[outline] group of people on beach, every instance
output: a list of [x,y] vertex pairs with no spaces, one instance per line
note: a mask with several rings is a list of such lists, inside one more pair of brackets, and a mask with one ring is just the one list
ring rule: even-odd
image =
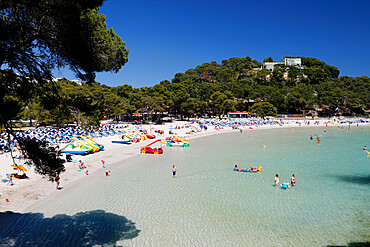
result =
[[[102,166],[102,168],[106,168],[105,163],[105,161],[103,160],[101,160]],[[111,171],[106,169],[105,171],[105,175],[108,176],[109,176],[110,172]]]
[[[79,169],[81,170],[86,169],[85,174],[88,175],[89,175],[87,168],[87,166],[80,160],[79,159],[80,164],[79,165]],[[102,166],[102,168],[106,168],[106,162],[103,160],[101,160]],[[108,176],[109,176],[110,172],[110,170],[105,170],[105,175]]]
[[[87,167],[82,160],[79,160],[79,169],[82,170],[87,169]],[[57,185],[56,184],[56,189],[59,190],[60,178],[59,174],[56,174],[55,181]],[[106,168],[105,163],[105,161],[103,160],[101,160],[102,166],[102,168]],[[108,176],[109,176],[110,172],[110,170],[105,170],[105,175]],[[88,175],[88,170],[85,171],[86,175]]]
[[[291,180],[290,184],[287,182],[282,183],[281,186],[283,188],[289,188],[291,186],[295,186],[296,182],[295,174],[293,174],[291,178]],[[280,175],[276,174],[274,181],[275,186],[279,186],[279,176]]]

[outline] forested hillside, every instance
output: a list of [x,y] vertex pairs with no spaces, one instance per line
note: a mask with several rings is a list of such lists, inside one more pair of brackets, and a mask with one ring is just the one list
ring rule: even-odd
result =
[[[36,119],[40,122],[51,123],[65,123],[77,120],[83,124],[89,124],[98,123],[103,116],[113,117],[136,112],[146,113],[146,117],[156,121],[162,113],[171,113],[181,117],[204,116],[218,116],[226,114],[230,111],[251,111],[264,116],[264,107],[266,113],[274,115],[278,113],[287,114],[338,115],[368,115],[370,110],[370,78],[365,76],[353,78],[345,76],[339,77],[339,72],[337,68],[315,58],[308,58],[302,57],[302,68],[280,64],[272,71],[261,69],[263,63],[247,58],[231,58],[220,63],[215,62],[205,63],[182,73],[175,74],[171,81],[163,81],[151,87],[135,88],[127,84],[116,87],[109,87],[95,82],[79,84],[66,80],[59,80],[56,84],[50,83],[43,86],[49,88],[34,91],[39,92],[47,91],[49,95],[37,94],[31,99],[24,103],[19,97],[19,103],[24,110],[18,117]],[[50,92],[54,92],[54,100],[50,102]]]

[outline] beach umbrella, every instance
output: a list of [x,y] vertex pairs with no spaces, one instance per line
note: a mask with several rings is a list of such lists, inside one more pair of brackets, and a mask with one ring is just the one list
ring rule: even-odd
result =
[[28,170],[21,165],[18,165],[14,164],[10,166],[12,167],[23,171],[27,171]]

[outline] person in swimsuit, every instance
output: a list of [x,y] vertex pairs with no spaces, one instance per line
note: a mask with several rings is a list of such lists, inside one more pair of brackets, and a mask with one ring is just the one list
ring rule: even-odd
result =
[[84,162],[80,161],[82,160],[79,160],[80,164],[79,165],[79,169],[82,170],[86,168],[87,168],[85,164],[84,163]]
[[175,165],[173,165],[172,173],[174,178],[176,177],[177,169]]
[[291,186],[295,186],[296,182],[295,174],[293,174],[291,178]]
[[11,175],[8,182],[8,186],[10,184],[12,187],[14,185],[13,181],[13,177]]
[[238,171],[239,171],[243,170],[237,165],[235,165],[235,169]]
[[278,186],[279,185],[279,181],[278,174],[276,174],[274,181],[275,182],[275,186]]
[[60,178],[58,173],[57,172],[55,179],[57,185],[56,186],[56,190],[59,190]]

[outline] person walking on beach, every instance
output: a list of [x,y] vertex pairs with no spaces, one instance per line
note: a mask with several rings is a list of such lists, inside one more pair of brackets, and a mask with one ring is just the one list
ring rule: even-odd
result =
[[102,164],[102,167],[105,168],[105,161],[103,160],[101,160]]
[[293,174],[291,178],[291,186],[295,186],[296,182],[295,174]]
[[172,173],[174,178],[176,177],[177,169],[175,165],[173,165]]
[[79,160],[79,169],[82,170],[86,167],[85,166],[83,162],[81,161],[83,160]]
[[56,184],[56,190],[59,190],[60,178],[58,173],[57,173],[55,178]]
[[12,187],[14,185],[13,180],[13,176],[10,176],[8,183],[9,186],[9,183]]
[[278,186],[279,185],[279,181],[278,174],[276,174],[274,181],[275,182],[275,186]]

